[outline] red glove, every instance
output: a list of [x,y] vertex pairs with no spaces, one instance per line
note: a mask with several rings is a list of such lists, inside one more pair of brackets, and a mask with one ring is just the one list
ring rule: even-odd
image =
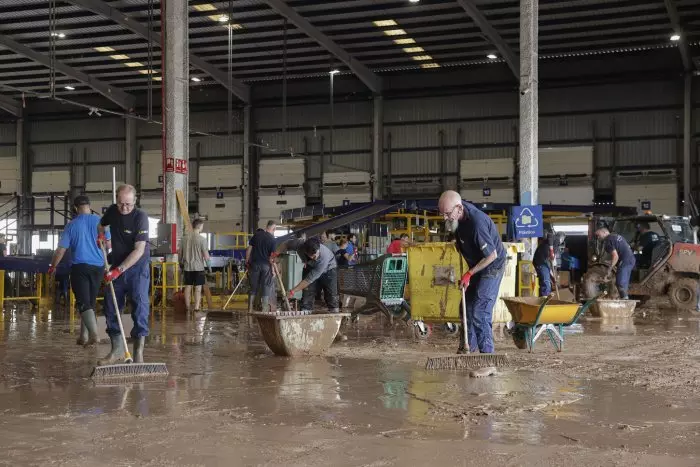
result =
[[462,277],[460,283],[462,287],[462,288],[467,289],[469,286],[472,275],[472,273],[470,272],[466,272]]
[[105,273],[104,278],[105,281],[108,282],[114,281],[116,279],[122,274],[122,271],[118,268],[113,268],[107,273]]
[[550,248],[549,253],[549,258],[550,260],[554,260],[555,258],[554,248]]
[[48,274],[50,275],[54,275],[56,271],[56,267],[52,265],[50,265],[48,270]]
[[272,258],[270,259],[274,259],[278,257],[279,255],[279,253],[275,251],[276,252],[272,252],[270,256]]
[[295,294],[296,293],[292,290],[289,290],[288,293],[287,298],[289,299],[293,299]]
[[105,234],[100,232],[97,237],[97,243],[98,247],[101,247],[103,245],[106,247],[107,240]]

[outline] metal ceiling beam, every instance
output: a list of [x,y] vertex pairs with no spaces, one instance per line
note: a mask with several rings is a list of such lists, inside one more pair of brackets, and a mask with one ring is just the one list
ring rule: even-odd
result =
[[[101,81],[60,61],[54,61],[55,70],[80,82],[90,87],[124,109],[130,109],[134,107],[135,97],[122,90]],[[0,35],[0,45],[16,53],[47,67],[51,67],[51,61],[49,56],[38,52],[3,35]]]
[[665,6],[674,32],[681,36],[678,46],[685,71],[689,71],[693,70],[694,66],[691,56],[690,50],[686,36],[680,23],[680,17],[677,9],[674,0],[664,0]]
[[17,117],[21,117],[22,113],[22,108],[21,104],[17,101],[7,96],[0,94],[0,108],[8,112]]
[[264,2],[279,14],[287,19],[342,62],[375,94],[381,94],[382,90],[382,79],[362,63],[355,59],[346,51],[330,38],[304,18],[292,8],[286,4],[285,0],[264,0]]
[[[149,35],[149,30],[138,21],[124,14],[117,9],[112,7],[102,0],[65,0],[68,2],[111,20],[137,34],[148,41]],[[194,54],[190,53],[190,64],[199,69],[230,91],[245,103],[250,103],[250,87],[242,82],[234,78],[230,78],[227,74],[198,56]],[[154,45],[160,47],[159,34],[152,34],[151,40]]]
[[517,79],[520,79],[519,60],[516,54],[508,45],[499,33],[493,27],[472,0],[457,0],[458,4],[464,9],[467,14],[486,36],[489,40],[497,49]]

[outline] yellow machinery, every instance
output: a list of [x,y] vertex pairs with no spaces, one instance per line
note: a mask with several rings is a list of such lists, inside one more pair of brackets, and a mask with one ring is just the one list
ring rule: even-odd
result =
[[37,306],[40,307],[45,304],[48,298],[45,294],[48,290],[45,285],[48,283],[47,278],[48,274],[42,273],[33,273],[34,279],[33,283],[34,287],[33,286],[34,294],[27,296],[5,296],[5,270],[0,270],[0,314],[4,306],[4,302],[9,301],[36,301]]
[[246,249],[249,241],[252,236],[250,234],[243,232],[219,232],[213,233],[214,237],[214,250]]
[[[151,294],[150,299],[151,307],[153,307],[156,290],[161,290],[161,308],[165,309],[167,305],[167,291],[170,289],[177,292],[180,288],[179,273],[179,266],[177,262],[163,262],[159,263],[151,262]],[[171,268],[173,280],[172,283],[168,284],[168,269]],[[156,277],[160,276],[160,284],[156,284]]]
[[[456,324],[460,322],[459,307],[461,296],[459,281],[461,277],[469,268],[453,243],[440,242],[419,244],[407,248],[409,276],[408,282],[411,300],[411,315],[415,325],[415,335],[420,338],[427,338],[432,331],[432,324],[442,324],[447,334],[456,334],[459,328]],[[515,296],[517,288],[517,255],[524,250],[521,243],[505,243],[507,255],[506,268],[499,292],[499,298]],[[493,323],[506,323],[511,319],[506,307],[497,299],[493,315]]]

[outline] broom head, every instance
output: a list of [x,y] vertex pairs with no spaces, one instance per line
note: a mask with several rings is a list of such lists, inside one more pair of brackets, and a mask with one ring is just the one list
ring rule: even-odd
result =
[[480,368],[506,366],[510,363],[507,355],[493,354],[465,354],[463,355],[458,355],[439,357],[428,358],[426,365],[426,370],[471,370]]
[[105,380],[115,378],[124,378],[137,380],[141,378],[151,379],[154,377],[166,377],[169,373],[165,363],[130,363],[126,364],[118,364],[99,366],[95,367],[91,375],[92,379]]

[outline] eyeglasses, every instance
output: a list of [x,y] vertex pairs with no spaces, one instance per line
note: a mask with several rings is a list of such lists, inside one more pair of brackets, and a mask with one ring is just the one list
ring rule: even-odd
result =
[[127,208],[132,207],[136,204],[134,203],[117,203],[117,206],[120,208]]
[[451,217],[455,210],[456,209],[462,205],[460,204],[456,205],[448,212],[444,212],[440,214],[445,218]]

